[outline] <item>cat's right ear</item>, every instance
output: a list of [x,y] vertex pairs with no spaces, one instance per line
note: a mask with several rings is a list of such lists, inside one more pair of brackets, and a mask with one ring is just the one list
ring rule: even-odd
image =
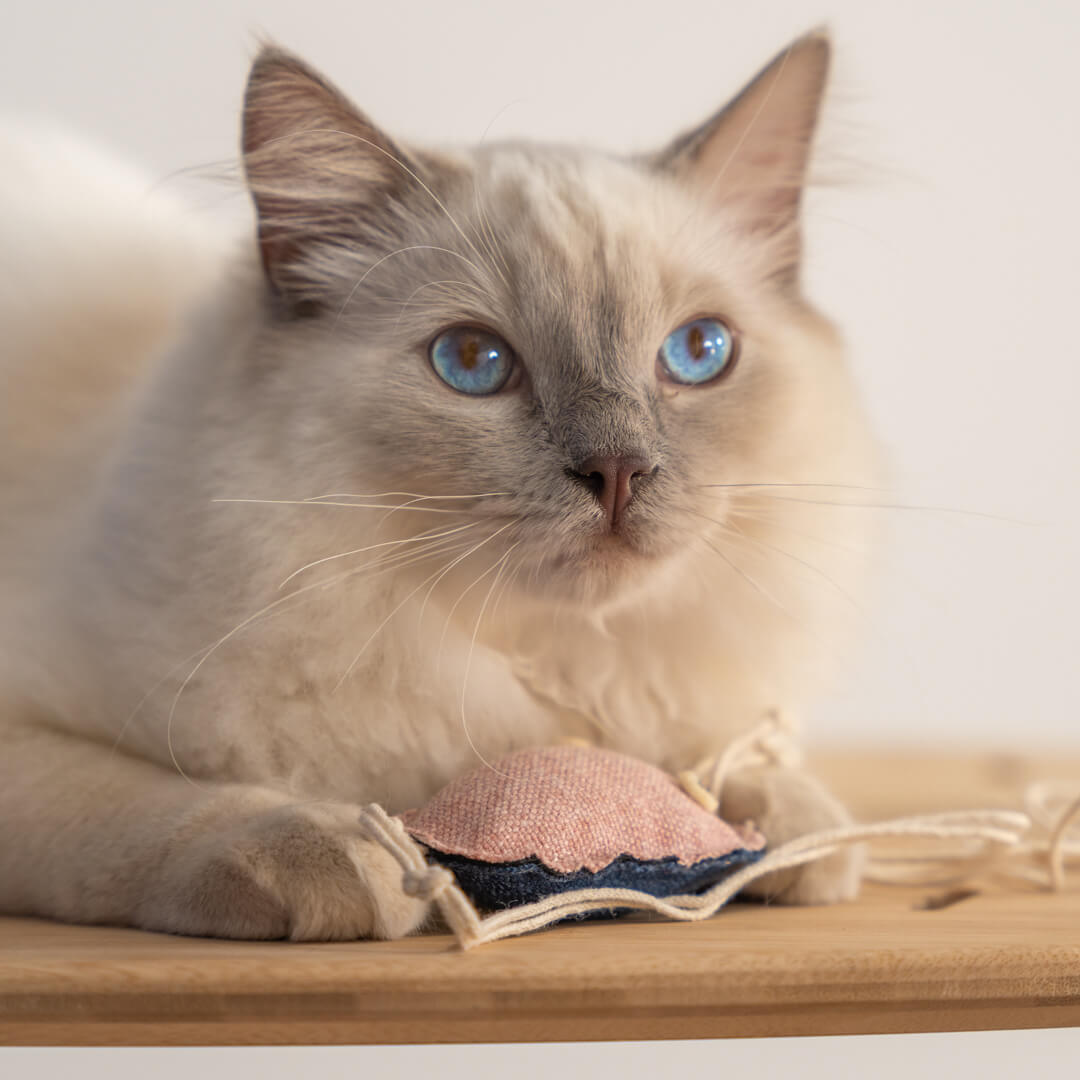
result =
[[362,234],[416,167],[407,163],[406,155],[337,89],[293,55],[273,45],[263,46],[250,71],[243,109],[242,142],[245,176],[256,207],[259,248],[265,272],[273,288],[301,312],[319,306],[319,251],[362,243]]
[[729,104],[704,124],[677,139],[650,162],[656,168],[690,186],[705,201],[727,210],[742,229],[769,242],[774,254],[774,278],[790,283],[796,280],[800,255],[799,213],[813,139],[826,86],[830,57],[828,34],[817,30],[795,41],[760,72]]

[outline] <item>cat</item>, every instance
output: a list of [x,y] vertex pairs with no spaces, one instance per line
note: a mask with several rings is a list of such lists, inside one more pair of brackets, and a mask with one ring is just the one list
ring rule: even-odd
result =
[[[834,329],[800,291],[800,207],[831,54],[825,34],[798,39],[713,118],[654,153],[623,157],[566,146],[504,141],[466,150],[413,148],[390,138],[302,60],[268,43],[253,62],[243,110],[243,165],[257,220],[256,236],[228,240],[95,156],[9,128],[0,222],[15,241],[1,245],[4,407],[0,447],[0,911],[197,935],[314,940],[404,936],[426,923],[427,906],[400,893],[397,866],[359,831],[357,806],[376,800],[393,813],[421,804],[450,778],[513,749],[578,735],[677,771],[719,750],[773,709],[799,709],[843,650],[849,596],[860,587],[869,535],[849,493],[877,483],[878,455]],[[757,820],[772,843],[849,819],[838,801],[800,768],[773,766],[739,772],[726,784],[721,814]],[[848,852],[766,881],[762,893],[785,903],[826,903],[856,895],[859,857]]]

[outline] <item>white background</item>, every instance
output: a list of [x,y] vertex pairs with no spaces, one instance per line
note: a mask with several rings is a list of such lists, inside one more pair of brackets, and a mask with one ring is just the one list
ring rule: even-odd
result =
[[[893,464],[899,503],[980,512],[1013,520],[922,510],[867,510],[887,518],[891,540],[879,597],[870,607],[864,645],[843,688],[819,710],[810,734],[819,741],[867,740],[1015,746],[1080,744],[1080,631],[1080,446],[1077,308],[1080,294],[1080,6],[1074,0],[871,3],[866,0],[654,0],[442,1],[222,0],[165,5],[138,0],[20,4],[7,0],[0,46],[0,105],[51,115],[145,163],[155,177],[233,158],[245,69],[260,31],[299,52],[335,80],[383,125],[406,140],[464,141],[520,135],[595,142],[618,150],[651,148],[710,113],[791,37],[826,21],[837,45],[836,78],[822,147],[835,159],[856,161],[851,184],[815,195],[809,205],[809,288],[847,332],[856,369]],[[792,1043],[757,1044],[668,1047],[669,1061],[613,1046],[606,1057],[505,1048],[434,1058],[397,1051],[353,1051],[354,1058],[302,1056],[272,1075],[334,1074],[335,1062],[379,1074],[439,1075],[443,1067],[520,1073],[514,1053],[563,1073],[587,1059],[594,1070],[669,1075],[673,1069],[804,1070],[808,1060]],[[862,1041],[815,1043],[823,1075],[880,1075],[889,1059],[923,1075],[966,1074],[953,1056],[968,1046],[1008,1075],[1004,1046],[1030,1056],[1067,1045],[1033,1034],[994,1044],[992,1036],[873,1044],[872,1066],[859,1067]],[[203,189],[198,196],[207,207],[228,199]]]

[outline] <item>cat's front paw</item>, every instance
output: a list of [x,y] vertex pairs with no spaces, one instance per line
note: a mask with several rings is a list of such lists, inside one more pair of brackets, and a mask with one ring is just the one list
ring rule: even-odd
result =
[[136,926],[190,935],[251,939],[290,939],[298,942],[402,937],[420,926],[430,905],[401,891],[402,871],[391,855],[365,837],[358,823],[359,809],[349,804],[317,803],[252,807],[250,799],[240,799],[234,815],[207,830],[205,820],[188,827],[173,848],[136,913]]
[[[850,825],[853,821],[847,811],[821,783],[804,772],[790,768],[763,768],[736,773],[725,783],[720,813],[725,820],[737,822],[752,818],[766,838],[771,851],[797,837],[822,830]],[[778,903],[806,905],[828,904],[855,899],[858,894],[864,861],[863,848],[848,846],[814,862],[768,874],[749,885],[743,892],[749,896]]]

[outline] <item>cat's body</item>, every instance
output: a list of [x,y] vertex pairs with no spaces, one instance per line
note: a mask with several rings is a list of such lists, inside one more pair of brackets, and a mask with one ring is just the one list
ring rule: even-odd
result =
[[[354,806],[374,799],[394,811],[421,803],[452,775],[518,747],[578,734],[675,769],[691,765],[776,708],[797,707],[818,681],[861,572],[862,521],[835,492],[875,482],[875,457],[831,328],[798,297],[795,213],[827,50],[813,37],[790,54],[787,92],[771,67],[762,80],[781,105],[763,147],[741,135],[760,114],[761,79],[717,121],[648,163],[567,149],[502,146],[466,154],[404,153],[293,60],[272,50],[261,57],[249,92],[245,152],[260,219],[260,251],[231,252],[178,215],[98,234],[92,272],[53,249],[54,287],[1,313],[13,331],[0,362],[8,394],[0,470],[0,719],[6,751],[0,769],[0,910],[202,933],[309,938],[405,933],[423,906],[397,898],[394,868],[356,829]],[[841,810],[804,775],[780,770],[733,780],[725,813],[772,821],[774,840],[838,819]],[[440,382],[425,354],[435,334],[460,324],[487,326],[513,344],[514,374],[497,393],[468,395]],[[680,385],[657,367],[656,349],[675,326],[716,312],[738,329],[740,355],[716,385]],[[771,886],[793,901],[843,898],[855,889],[853,865],[843,858]]]

